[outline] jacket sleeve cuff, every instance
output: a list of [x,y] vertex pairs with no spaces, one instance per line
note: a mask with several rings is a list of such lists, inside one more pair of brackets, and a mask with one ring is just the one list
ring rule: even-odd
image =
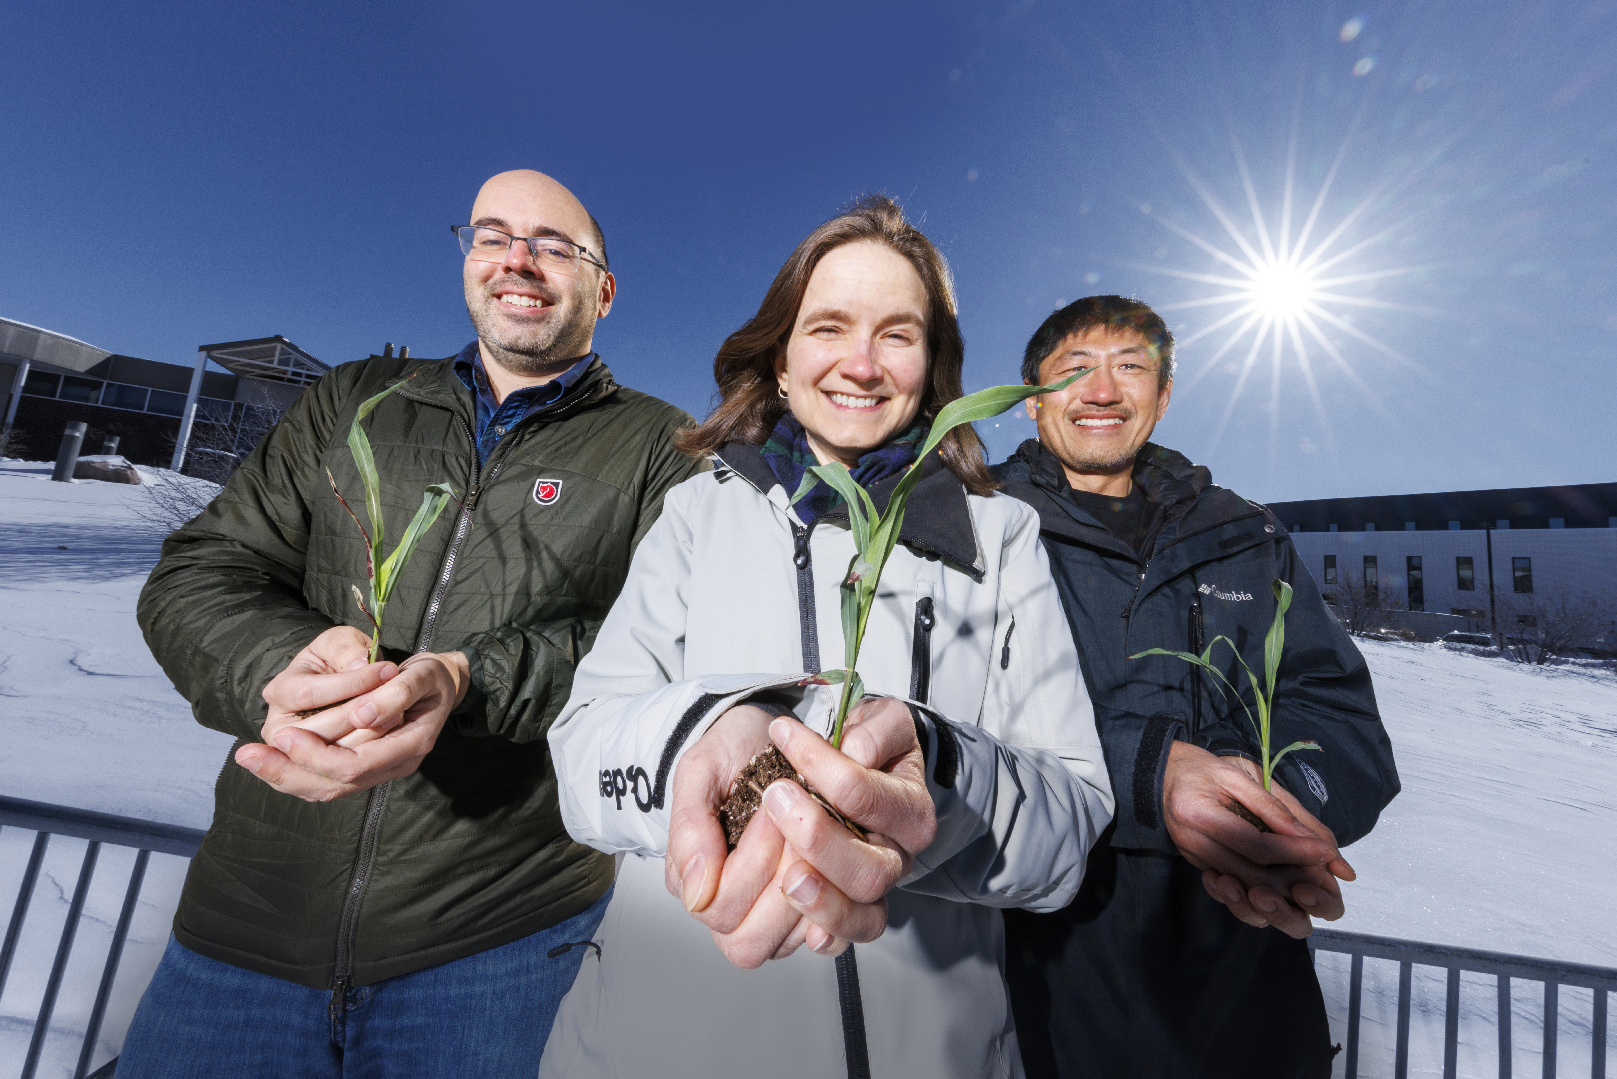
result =
[[667,849],[673,775],[684,754],[724,711],[760,692],[794,685],[802,676],[720,676],[669,684],[646,694],[573,703],[550,729],[548,739],[559,780],[558,793],[565,827],[575,840],[608,853],[628,852],[661,858]]
[[909,891],[958,901],[1050,911],[1066,906],[1077,893],[1092,845],[1111,820],[1112,806],[1102,763],[1094,757],[1066,757],[1063,746],[1040,748],[1003,743],[975,725],[953,723],[929,708],[908,701],[925,760],[925,779],[935,807],[937,830],[933,843],[917,856],[911,872],[899,885]]
[[1188,728],[1178,716],[1160,713],[1149,716],[1142,725],[1136,717],[1128,717],[1133,722],[1122,723],[1120,717],[1103,723],[1109,770],[1117,801],[1116,825],[1109,841],[1116,848],[1176,853],[1176,849],[1168,833],[1162,810],[1162,793],[1166,767],[1172,742],[1186,738]]

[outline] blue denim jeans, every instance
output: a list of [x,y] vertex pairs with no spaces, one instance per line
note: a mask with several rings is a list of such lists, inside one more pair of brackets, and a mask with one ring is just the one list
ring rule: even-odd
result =
[[117,1064],[117,1079],[377,1079],[408,1076],[412,1079],[534,1079],[557,1009],[591,948],[579,946],[553,958],[547,953],[560,945],[591,940],[605,912],[611,891],[586,911],[547,930],[479,954],[349,991],[345,1017],[335,1026],[327,1012],[333,994],[208,959],[171,940],[136,1013]]

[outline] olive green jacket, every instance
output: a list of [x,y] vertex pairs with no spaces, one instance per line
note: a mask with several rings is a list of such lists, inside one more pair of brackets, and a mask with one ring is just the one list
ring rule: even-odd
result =
[[507,433],[480,470],[473,449],[474,399],[445,360],[374,358],[338,368],[306,392],[199,516],[170,536],[139,600],[138,618],[151,650],[201,723],[245,741],[257,740],[266,714],[263,686],[321,631],[343,622],[370,631],[350,589],[367,581],[366,547],[359,530],[330,488],[326,471],[362,518],[365,495],[345,437],[360,403],[405,376],[413,376],[364,421],[381,478],[386,549],[396,544],[431,483],[449,483],[462,501],[439,517],[399,576],[383,619],[382,644],[394,660],[416,651],[464,651],[470,660],[471,687],[416,773],[358,795],[319,805],[277,792],[227,759],[216,786],[215,819],[189,871],[173,928],[182,945],[214,959],[316,988],[375,983],[520,939],[578,914],[605,893],[612,879],[612,859],[570,841],[561,820],[546,731],[568,697],[574,670],[623,584],[633,549],[658,516],[666,490],[708,465],[675,451],[669,437],[691,417],[652,397],[619,387],[598,359],[563,396]]

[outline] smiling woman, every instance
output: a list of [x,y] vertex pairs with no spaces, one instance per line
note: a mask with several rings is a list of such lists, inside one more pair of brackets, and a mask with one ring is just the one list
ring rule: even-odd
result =
[[[905,221],[896,203],[885,197],[866,197],[810,234],[781,268],[754,317],[723,342],[713,367],[722,400],[703,424],[675,438],[684,452],[709,454],[731,441],[762,446],[788,411],[810,431],[816,459],[852,461],[844,458],[871,424],[866,448],[877,446],[908,424],[930,421],[945,404],[962,396],[963,343],[955,316],[955,299],[949,270],[930,243]],[[951,430],[939,447],[940,458],[974,495],[993,491],[976,433],[968,425]],[[871,300],[878,295],[895,306],[876,315]],[[875,409],[870,420],[854,417],[860,408]]]
[[[1078,658],[1040,545],[1037,517],[1024,503],[993,493],[970,425],[952,426],[972,406],[960,400],[961,341],[944,261],[890,198],[867,198],[813,232],[785,263],[752,320],[725,341],[715,365],[723,400],[682,448],[715,455],[715,470],[672,489],[548,736],[565,823],[575,840],[621,856],[613,897],[589,961],[557,1016],[540,1077],[679,1070],[716,1079],[811,1075],[969,1077],[1019,1074],[1003,975],[1001,906],[1061,908],[1075,894],[1089,848],[1111,816],[1111,795]],[[777,749],[790,768],[761,776],[749,765]],[[750,816],[727,835],[731,794],[740,790]],[[621,794],[630,775],[644,777],[644,799]],[[826,804],[863,829],[856,834],[830,817]],[[925,454],[941,434],[944,468]]]

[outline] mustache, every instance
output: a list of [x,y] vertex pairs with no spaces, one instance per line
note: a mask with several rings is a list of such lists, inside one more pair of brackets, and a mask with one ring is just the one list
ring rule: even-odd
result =
[[1069,410],[1063,417],[1070,422],[1083,418],[1100,417],[1120,417],[1126,421],[1135,418],[1137,410],[1127,407],[1113,407],[1104,409],[1079,409]]
[[489,283],[485,288],[485,295],[492,300],[503,289],[520,283],[522,292],[536,294],[549,305],[559,305],[562,298],[561,292],[544,285],[523,279],[516,281],[508,281],[501,277]]

